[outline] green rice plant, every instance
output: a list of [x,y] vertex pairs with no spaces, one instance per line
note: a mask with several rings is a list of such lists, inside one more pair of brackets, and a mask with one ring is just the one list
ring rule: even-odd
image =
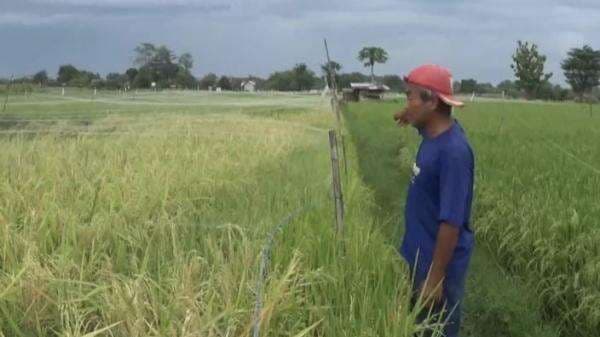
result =
[[[7,336],[229,336],[248,335],[252,326],[260,252],[268,232],[294,209],[310,204],[311,208],[296,218],[277,236],[265,288],[260,318],[261,336],[348,335],[373,336],[411,336],[419,327],[414,324],[414,313],[408,305],[409,292],[407,273],[372,212],[373,195],[355,172],[356,158],[352,144],[348,144],[348,158],[352,168],[344,181],[348,229],[343,239],[334,234],[329,179],[329,158],[326,130],[334,121],[320,97],[300,96],[222,95],[141,92],[134,98],[101,91],[92,103],[88,93],[68,90],[64,97],[49,91],[11,102],[11,120],[27,121],[5,128],[0,139],[0,284],[0,332]],[[267,111],[282,109],[277,117]]]
[[[598,261],[600,261],[600,230],[596,224],[600,214],[600,154],[600,134],[597,129],[599,116],[589,114],[588,107],[581,104],[506,101],[469,103],[464,109],[456,109],[454,114],[464,127],[475,150],[476,162],[476,193],[474,205],[473,224],[478,242],[490,248],[501,265],[514,276],[524,279],[534,291],[541,302],[539,310],[547,318],[556,321],[564,336],[596,336],[600,330],[599,310],[600,290]],[[389,203],[400,199],[401,192],[391,190],[400,184],[387,186],[382,174],[375,174],[380,166],[407,167],[404,158],[413,158],[419,138],[391,127],[375,132],[381,136],[380,142],[387,142],[394,137],[403,144],[403,148],[380,146],[386,153],[372,151],[364,156],[386,156],[388,163],[381,165],[382,160],[365,160],[365,180],[383,192],[379,199]],[[357,118],[369,119],[365,127],[376,128],[386,124],[380,121],[390,119],[393,111],[400,108],[402,102],[362,104],[351,106]],[[395,136],[387,136],[387,132],[396,132]],[[396,196],[391,201],[383,199],[390,196]]]

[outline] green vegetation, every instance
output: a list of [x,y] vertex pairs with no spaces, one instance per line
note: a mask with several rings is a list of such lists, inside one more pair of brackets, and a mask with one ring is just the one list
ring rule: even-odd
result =
[[388,54],[383,48],[379,47],[369,46],[371,47],[363,47],[359,52],[357,57],[359,61],[363,63],[364,66],[370,68],[371,80],[373,82],[375,77],[374,72],[374,67],[375,63],[379,63],[384,64],[388,59]]
[[[82,336],[96,332],[116,336],[149,336],[248,335],[252,329],[260,254],[268,234],[290,214],[297,214],[276,236],[260,317],[262,335],[294,336],[313,335],[410,336],[419,329],[408,306],[407,270],[395,250],[400,234],[404,193],[418,138],[413,131],[396,129],[390,116],[403,102],[350,104],[346,110],[346,147],[350,168],[343,181],[347,213],[347,230],[343,239],[333,233],[329,157],[326,130],[334,124],[327,100],[317,96],[278,94],[214,94],[190,91],[121,93],[68,88],[64,97],[58,88],[46,88],[31,94],[10,95],[0,122],[1,161],[0,188],[0,336]],[[599,329],[600,271],[599,231],[594,224],[599,215],[600,153],[597,145],[600,135],[594,127],[600,117],[588,105],[478,102],[456,112],[476,151],[477,175],[474,223],[479,243],[469,279],[464,330],[467,336],[589,336]]]
[[1,116],[0,225],[0,336],[247,336],[252,328],[259,258],[268,233],[292,212],[300,211],[277,236],[260,316],[262,336],[411,336],[416,328],[408,304],[408,282],[404,266],[373,215],[373,195],[360,180],[352,144],[346,143],[350,169],[343,181],[347,209],[345,237],[338,237],[334,234],[329,174],[330,166],[326,132],[333,120],[326,101],[317,96],[281,95],[213,95],[190,92],[156,93],[140,92],[136,97],[101,91],[93,100],[90,91],[69,89],[64,97],[54,90],[29,96],[11,96],[6,114]]
[[[184,53],[178,58],[174,52],[166,46],[156,46],[151,43],[143,43],[135,48],[135,59],[134,64],[140,68],[131,68],[124,75],[114,74],[113,77],[122,76],[121,85],[113,88],[124,88],[128,87],[145,88],[150,88],[153,82],[159,88],[168,88],[174,86],[181,88],[192,88],[197,85],[197,81],[191,73],[193,65],[193,59],[190,53]],[[119,81],[115,81],[115,84],[119,84]]]
[[570,84],[578,98],[582,99],[585,94],[589,95],[593,89],[600,84],[600,51],[594,49],[587,45],[585,45],[581,48],[573,48],[569,50],[567,58],[561,63],[561,68],[563,69],[567,82]]
[[[468,288],[465,319],[466,331],[474,336],[553,336],[558,330],[565,336],[594,336],[600,329],[600,269],[599,230],[596,223],[600,213],[600,147],[600,134],[596,129],[600,116],[590,111],[588,105],[505,102],[470,103],[466,108],[456,111],[456,115],[466,130],[476,153],[477,167],[475,207],[473,220],[479,247],[473,260]],[[373,188],[383,216],[392,220],[385,232],[396,241],[398,220],[401,213],[404,189],[419,138],[410,130],[398,131],[391,119],[392,113],[401,107],[402,102],[392,103],[362,103],[349,105],[347,111],[348,126],[357,147],[361,172],[366,183]],[[560,329],[549,329],[540,317],[554,321]]]
[[334,84],[332,83],[331,82],[332,78],[335,78],[335,84],[339,86],[339,82],[340,80],[339,75],[338,75],[342,67],[338,62],[334,61],[329,61],[322,65],[321,66],[321,71],[325,79],[325,82],[329,88],[333,88]]
[[321,79],[317,78],[314,72],[308,68],[306,64],[300,63],[295,65],[292,69],[271,74],[265,84],[266,88],[271,90],[286,91],[299,91],[308,90],[316,88],[321,89],[323,88],[323,83]]
[[[374,66],[378,63],[385,63],[390,57],[385,49],[378,47],[363,47],[358,53],[357,60],[370,69],[370,76],[359,72],[341,73],[343,65],[335,61],[320,66],[321,77],[309,68],[305,62],[298,62],[290,69],[274,71],[266,79],[250,75],[242,77],[219,75],[209,72],[198,78],[193,75],[194,59],[190,53],[184,53],[178,56],[167,46],[146,42],[140,44],[133,50],[134,56],[133,66],[122,73],[116,72],[110,73],[105,76],[67,64],[59,66],[56,79],[50,78],[45,70],[40,71],[33,75],[16,78],[0,78],[0,94],[6,91],[5,86],[11,83],[13,87],[12,91],[32,91],[34,87],[60,87],[64,85],[72,87],[117,90],[144,89],[152,88],[156,90],[173,89],[214,90],[218,87],[225,91],[243,91],[242,84],[248,81],[254,81],[254,90],[297,91],[322,90],[331,78],[330,70],[334,72],[338,89],[347,88],[354,82],[375,82],[387,85],[392,92],[401,92],[405,89],[403,79],[398,74],[374,75]],[[453,81],[454,92],[487,97],[504,97],[564,101],[576,99],[580,101],[596,102],[600,96],[600,91],[597,86],[600,66],[599,52],[588,45],[570,49],[561,64],[564,75],[571,89],[549,82],[552,74],[544,72],[546,56],[539,51],[536,43],[518,41],[510,66],[513,70],[516,80],[506,79],[496,85],[470,78]]]
[[598,144],[600,135],[593,125],[598,125],[598,115],[589,113],[588,106],[575,104],[546,105],[542,104],[495,104],[491,103],[469,107],[460,115],[471,135],[478,152],[479,174],[477,219],[476,224],[480,239],[490,245],[501,262],[514,273],[526,276],[544,303],[543,312],[548,316],[558,318],[566,335],[592,336],[600,330],[600,268],[599,231],[596,225],[600,210],[598,203],[600,196],[600,154]]
[[546,60],[546,56],[538,52],[538,47],[535,43],[523,42],[519,40],[515,52],[512,56],[513,63],[511,64],[514,74],[517,79],[516,84],[519,88],[523,90],[526,98],[537,98],[540,90],[544,84],[546,84],[553,74],[551,73],[544,73],[544,68]]

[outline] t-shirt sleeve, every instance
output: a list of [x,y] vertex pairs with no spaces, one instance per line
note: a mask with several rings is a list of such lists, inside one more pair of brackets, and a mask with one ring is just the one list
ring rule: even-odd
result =
[[448,149],[440,153],[440,177],[439,181],[440,201],[439,223],[444,222],[454,226],[461,227],[467,223],[473,186],[472,157],[470,153],[467,149]]

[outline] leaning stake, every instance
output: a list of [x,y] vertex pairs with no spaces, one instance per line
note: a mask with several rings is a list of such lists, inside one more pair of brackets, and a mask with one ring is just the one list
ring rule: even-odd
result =
[[332,185],[334,205],[336,230],[338,234],[342,234],[344,227],[344,207],[342,189],[340,179],[339,156],[336,131],[332,129],[329,132],[329,138],[331,159],[332,169]]

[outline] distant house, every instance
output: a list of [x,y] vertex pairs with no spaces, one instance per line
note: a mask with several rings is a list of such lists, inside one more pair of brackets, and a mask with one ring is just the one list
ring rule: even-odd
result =
[[250,92],[254,92],[256,87],[256,82],[252,80],[247,80],[249,81],[243,81],[241,85],[241,89],[244,91]]
[[384,93],[390,90],[390,88],[383,84],[378,84],[367,82],[363,82],[359,83],[351,83],[349,88],[344,89],[343,92],[344,99],[348,101],[358,101],[364,99],[382,99]]

